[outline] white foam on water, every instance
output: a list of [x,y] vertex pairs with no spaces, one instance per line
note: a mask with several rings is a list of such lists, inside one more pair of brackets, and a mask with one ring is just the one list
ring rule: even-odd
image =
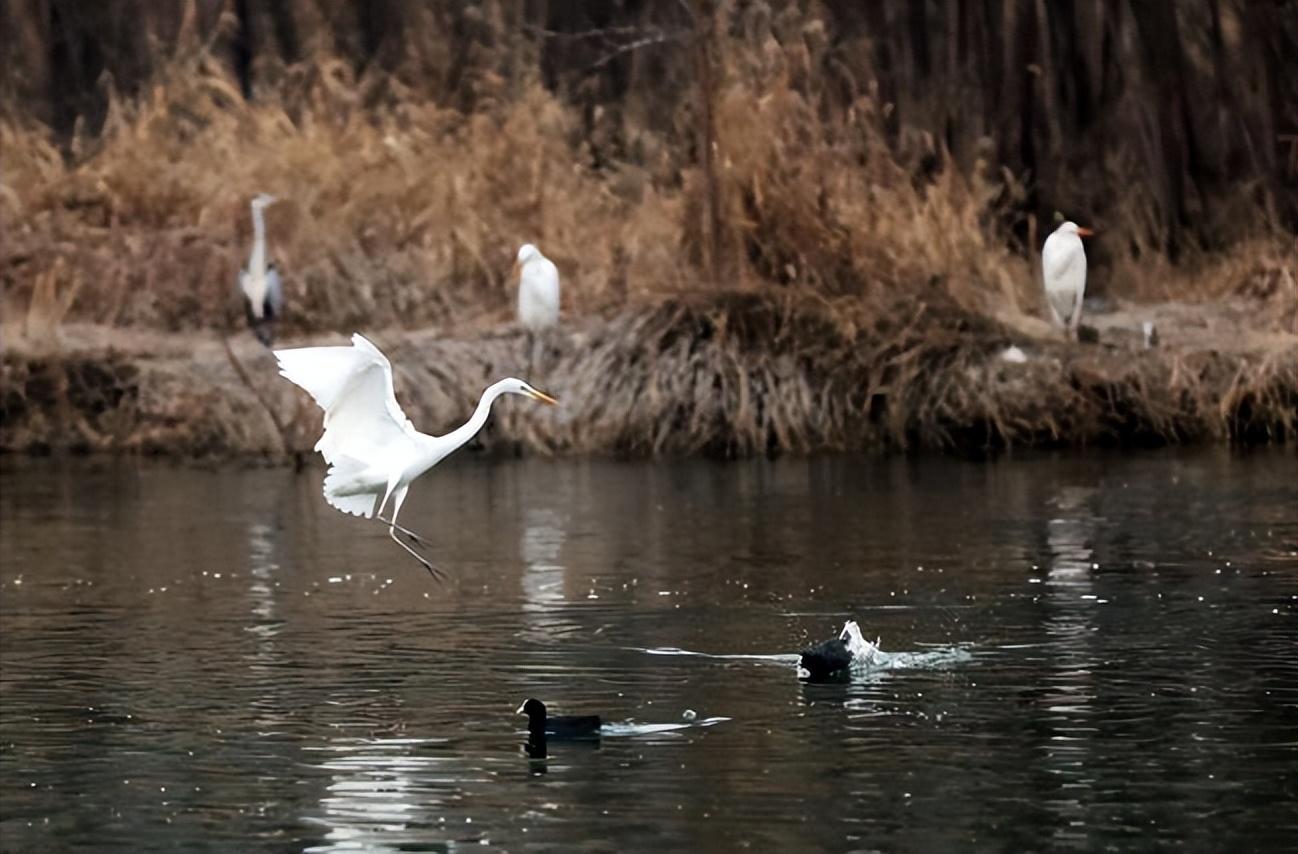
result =
[[718,654],[694,651],[671,647],[646,648],[630,647],[630,649],[652,655],[673,656],[690,656],[716,659],[737,660],[748,660],[784,663],[797,662],[800,657],[796,654]]
[[[913,669],[935,669],[969,661],[973,656],[964,645],[916,652],[886,652],[879,648],[879,640],[871,642],[866,639],[855,621],[847,620],[839,635],[853,656],[852,675],[867,675],[896,670]],[[697,657],[722,660],[744,660],[760,662],[799,665],[801,655],[793,653],[769,654],[725,654],[694,651],[673,647],[639,648],[632,646],[630,649],[652,655]],[[798,667],[799,675],[805,675],[805,671]]]
[[654,735],[666,733],[677,733],[690,729],[710,727],[732,719],[726,717],[716,716],[690,722],[668,723],[638,723],[631,721],[603,723],[598,734],[611,737],[627,736]]

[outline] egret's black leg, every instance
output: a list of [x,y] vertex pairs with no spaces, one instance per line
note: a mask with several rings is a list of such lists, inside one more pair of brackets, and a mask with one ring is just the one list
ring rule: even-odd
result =
[[446,577],[445,573],[440,569],[434,566],[425,558],[404,542],[397,537],[395,528],[390,528],[390,535],[391,539],[403,548],[421,564],[430,574],[434,579],[440,582],[444,581]]
[[[425,558],[404,542],[397,537],[396,531],[398,527],[396,520],[407,492],[408,487],[404,486],[394,492],[393,497],[393,511],[391,520],[387,520],[389,525],[389,532],[391,539],[419,561],[435,580],[443,581],[446,575],[439,569],[435,567]],[[401,529],[418,542],[423,542],[406,529]]]
[[380,521],[388,524],[397,531],[407,536],[417,545],[427,548],[430,544],[421,537],[412,531],[379,514],[376,518]]

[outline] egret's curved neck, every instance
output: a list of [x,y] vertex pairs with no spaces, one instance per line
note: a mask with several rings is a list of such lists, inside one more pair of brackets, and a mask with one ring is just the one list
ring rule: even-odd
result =
[[471,417],[460,427],[441,437],[430,437],[436,452],[436,456],[431,465],[460,447],[472,439],[486,423],[492,406],[496,399],[506,393],[504,380],[488,387],[483,393]]
[[249,262],[249,272],[255,275],[264,275],[266,271],[266,241],[264,215],[262,209],[258,206],[252,206],[252,213],[254,232],[254,238],[252,250]]

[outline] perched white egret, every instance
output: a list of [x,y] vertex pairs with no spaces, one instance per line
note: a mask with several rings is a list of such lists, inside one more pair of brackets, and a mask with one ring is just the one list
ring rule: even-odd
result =
[[[339,346],[275,350],[282,375],[308,392],[325,413],[323,435],[314,447],[330,465],[322,489],[327,503],[346,513],[388,522],[390,537],[418,560],[436,578],[440,572],[396,535],[399,530],[419,546],[427,545],[419,536],[397,524],[399,510],[413,481],[473,437],[486,422],[493,402],[503,394],[521,394],[552,405],[558,401],[516,378],[503,379],[486,388],[468,422],[444,436],[432,436],[417,431],[401,409],[394,395],[392,367],[382,352],[363,336],[354,334],[351,347]],[[390,498],[393,504],[390,520],[381,516]]]
[[531,332],[536,333],[554,326],[558,323],[560,308],[560,291],[559,274],[556,266],[531,243],[523,245],[518,251],[515,268],[519,273],[518,318],[521,324]]
[[1081,237],[1092,235],[1092,231],[1069,221],[1059,226],[1046,240],[1042,252],[1042,268],[1045,291],[1056,320],[1075,338],[1080,321],[1087,274],[1087,262]]
[[268,261],[264,209],[277,200],[264,192],[252,199],[251,205],[254,233],[253,244],[247,267],[239,272],[239,286],[245,298],[245,309],[249,325],[258,339],[268,347],[273,343],[274,325],[281,315],[283,303],[282,289],[279,275],[274,264]]

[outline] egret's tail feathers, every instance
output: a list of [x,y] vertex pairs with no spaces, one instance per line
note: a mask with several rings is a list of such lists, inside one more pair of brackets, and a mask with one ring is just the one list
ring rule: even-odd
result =
[[342,512],[367,518],[374,518],[376,506],[382,495],[376,494],[339,495],[331,495],[326,488],[325,497],[329,504]]
[[360,480],[359,476],[364,469],[364,464],[348,459],[344,459],[329,468],[324,479],[323,492],[326,501],[332,506],[348,514],[372,518],[378,510],[378,502],[382,497],[382,490],[369,490]]

